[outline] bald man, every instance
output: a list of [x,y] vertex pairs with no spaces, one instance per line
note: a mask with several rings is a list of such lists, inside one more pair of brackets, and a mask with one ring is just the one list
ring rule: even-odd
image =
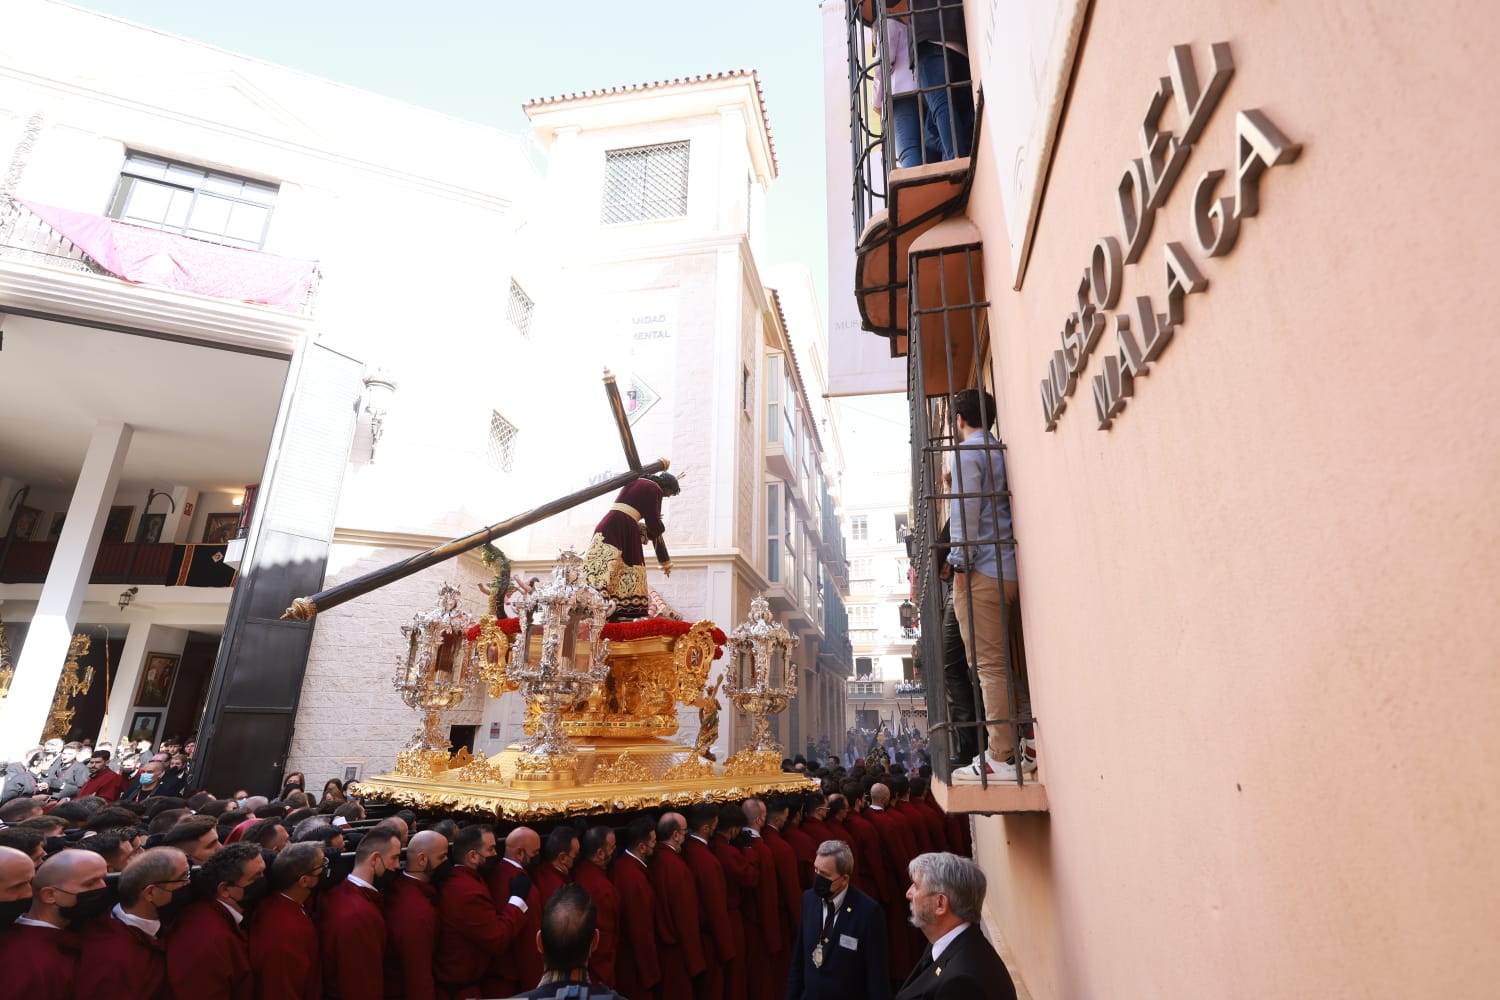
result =
[[385,981],[388,995],[395,994],[410,1000],[434,1000],[436,993],[434,962],[437,947],[438,917],[437,887],[432,883],[433,873],[448,871],[449,841],[442,834],[428,830],[414,834],[407,845],[405,869],[386,892],[384,906],[387,937]]
[[498,984],[512,995],[535,986],[543,973],[543,961],[536,945],[542,911],[547,897],[531,879],[541,858],[542,840],[535,830],[522,826],[513,830],[506,836],[502,861],[489,875],[490,894],[497,909],[502,909],[517,893],[511,886],[516,877],[525,874],[528,883],[524,901],[525,921],[504,957],[497,965]]
[[77,946],[68,930],[70,922],[87,920],[108,911],[109,895],[103,880],[108,868],[104,859],[94,852],[68,849],[48,859],[37,870],[32,882],[32,900],[28,912],[17,918],[15,926],[0,938],[0,966],[9,995],[36,1000],[67,1000],[73,993]]
[[15,848],[0,846],[0,934],[9,929],[17,917],[29,910],[32,896],[31,881],[35,874],[35,865],[29,855]]

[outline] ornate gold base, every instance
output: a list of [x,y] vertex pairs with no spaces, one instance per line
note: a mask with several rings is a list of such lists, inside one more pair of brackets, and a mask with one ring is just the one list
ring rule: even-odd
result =
[[459,767],[428,777],[394,773],[359,781],[357,795],[416,809],[487,815],[515,822],[649,809],[684,808],[696,802],[732,802],[752,796],[817,790],[817,783],[802,776],[780,772],[780,757],[771,763],[768,751],[740,751],[722,773],[679,743],[666,740],[636,741],[601,740],[581,745],[571,763],[558,767],[558,758],[536,759],[513,747],[487,760],[481,753]]

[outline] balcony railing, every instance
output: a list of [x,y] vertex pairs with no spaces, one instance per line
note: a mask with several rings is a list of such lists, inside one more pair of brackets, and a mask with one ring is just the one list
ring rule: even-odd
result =
[[[89,583],[213,587],[228,587],[234,584],[236,571],[224,562],[226,546],[222,544],[178,545],[163,543],[101,542],[89,579]],[[0,542],[0,583],[29,584],[45,582],[58,543],[49,541],[27,541],[11,538]]]
[[869,681],[849,680],[847,684],[847,697],[885,698],[885,685],[883,681]]
[[0,257],[65,269],[82,273],[109,275],[70,240],[47,224],[9,196],[0,196]]

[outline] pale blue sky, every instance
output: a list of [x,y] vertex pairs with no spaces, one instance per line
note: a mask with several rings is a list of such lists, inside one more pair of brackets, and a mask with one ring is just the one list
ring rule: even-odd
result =
[[524,132],[523,100],[569,92],[734,69],[756,69],[760,73],[780,166],[767,203],[767,262],[799,262],[811,270],[827,316],[821,23],[817,0],[776,0],[743,7],[718,0],[651,0],[633,5],[588,0],[517,3],[510,0],[428,0],[426,4],[388,0],[263,0],[247,5],[181,0],[80,0],[82,6],[501,129]]

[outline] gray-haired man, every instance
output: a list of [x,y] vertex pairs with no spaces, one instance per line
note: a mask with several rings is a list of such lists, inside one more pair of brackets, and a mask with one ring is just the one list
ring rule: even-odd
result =
[[921,931],[930,943],[897,994],[895,1000],[1016,1000],[1016,992],[1007,968],[978,927],[987,884],[983,870],[971,860],[944,851],[918,855],[908,865],[912,883],[906,894],[911,908],[911,923]]

